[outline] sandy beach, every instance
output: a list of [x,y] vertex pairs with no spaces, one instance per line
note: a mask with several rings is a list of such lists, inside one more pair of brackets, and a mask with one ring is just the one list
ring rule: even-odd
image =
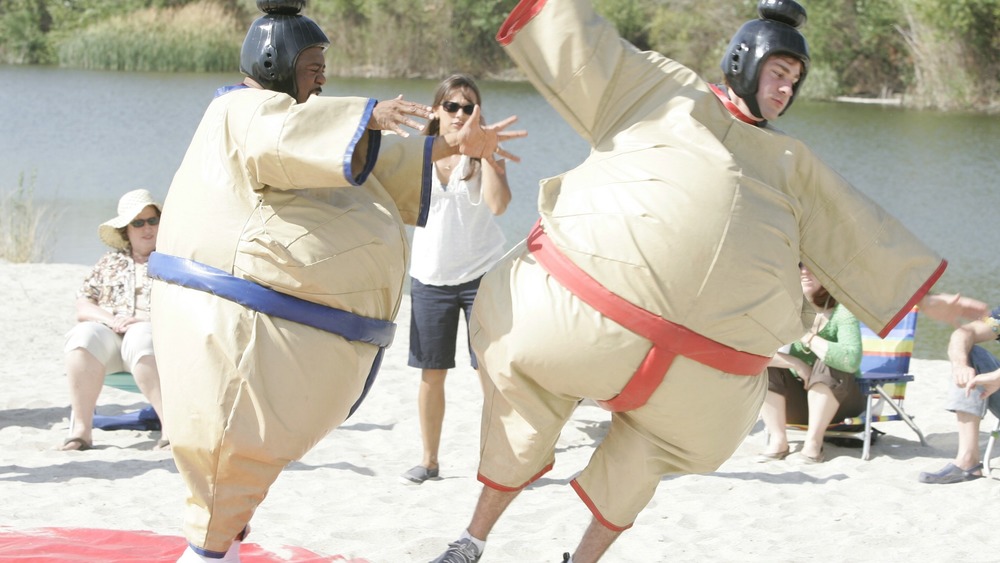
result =
[[[957,442],[954,416],[942,409],[944,393],[951,383],[948,362],[915,359],[910,369],[918,377],[908,390],[906,405],[930,443],[924,447],[902,421],[878,425],[886,433],[874,446],[871,461],[860,460],[860,449],[826,446],[827,463],[803,466],[791,459],[760,465],[753,459],[765,441],[761,422],[733,456],[713,474],[665,477],[650,505],[604,557],[608,562],[725,561],[795,562],[884,561],[996,561],[997,518],[1000,514],[1000,470],[990,478],[946,486],[924,485],[915,480],[920,471],[937,469],[953,457]],[[352,418],[284,472],[255,516],[249,542],[278,553],[287,546],[302,547],[321,555],[371,563],[426,562],[439,554],[466,526],[481,485],[476,480],[481,391],[465,356],[450,374],[440,479],[417,486],[400,484],[398,475],[419,461],[421,451],[416,402],[419,372],[406,366],[409,307],[405,299],[396,339],[368,400]],[[153,450],[159,432],[94,430],[95,449],[84,452],[56,451],[68,430],[69,400],[61,350],[64,334],[73,323],[74,294],[90,267],[75,264],[0,264],[0,383],[0,529],[26,530],[49,527],[139,530],[180,537],[184,489],[169,452]],[[583,405],[562,433],[554,470],[521,494],[491,536],[482,562],[554,562],[573,549],[591,516],[567,483],[585,464],[610,415],[596,407]],[[98,405],[99,414],[118,414],[145,406],[141,396],[105,387]],[[980,430],[983,444],[996,421],[989,416]]]

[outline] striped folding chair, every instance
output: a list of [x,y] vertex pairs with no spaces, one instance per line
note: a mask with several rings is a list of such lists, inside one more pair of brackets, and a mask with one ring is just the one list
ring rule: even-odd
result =
[[[857,417],[849,418],[831,425],[825,434],[829,437],[852,438],[863,442],[862,459],[869,460],[872,437],[874,431],[872,424],[893,421],[903,421],[916,433],[921,444],[927,446],[926,441],[921,431],[903,408],[907,383],[914,380],[914,376],[908,372],[912,353],[917,320],[917,309],[913,308],[883,339],[861,322],[863,353],[860,374],[857,380],[863,394],[867,399],[865,412]],[[890,414],[883,414],[886,406],[890,407]]]

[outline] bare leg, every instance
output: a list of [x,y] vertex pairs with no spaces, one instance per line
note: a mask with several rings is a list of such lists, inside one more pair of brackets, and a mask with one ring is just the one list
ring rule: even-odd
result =
[[957,411],[959,447],[955,459],[954,464],[959,467],[967,470],[977,465],[981,461],[980,457],[979,442],[979,430],[981,418],[966,412]]
[[801,453],[814,458],[819,457],[822,450],[824,434],[839,407],[839,402],[835,397],[830,387],[825,384],[817,383],[810,388],[807,395],[809,414],[808,429]]
[[767,391],[761,410],[761,416],[764,422],[768,436],[768,441],[764,453],[769,454],[781,453],[789,449],[786,431],[786,404],[784,395],[771,391]]
[[429,469],[436,469],[439,464],[438,457],[445,410],[445,378],[448,370],[432,369],[423,369],[418,398],[419,413],[423,447],[423,456],[421,465]]
[[[88,444],[92,443],[93,416],[105,375],[105,366],[84,348],[76,348],[66,354],[65,362],[71,398],[72,422],[69,439],[76,438],[83,440]],[[66,444],[62,449],[74,450],[80,448],[81,444],[75,442]]]
[[469,534],[478,539],[485,541],[492,529],[503,513],[521,491],[501,491],[484,486],[479,499],[471,522],[468,528]]
[[135,381],[140,390],[150,403],[160,420],[162,427],[162,440],[168,440],[162,404],[162,398],[158,370],[153,356],[144,356],[137,361],[132,374]]
[[591,522],[572,557],[574,563],[593,563],[598,561],[617,538],[621,535],[621,531],[614,531],[606,527],[593,518]]

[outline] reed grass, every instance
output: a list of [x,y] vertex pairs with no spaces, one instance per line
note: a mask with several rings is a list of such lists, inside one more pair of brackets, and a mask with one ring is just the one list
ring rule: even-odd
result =
[[0,188],[0,259],[15,263],[34,262],[45,262],[51,255],[51,243],[53,239],[54,215],[47,207],[37,203],[34,196],[34,175],[26,186],[22,172],[16,188]]
[[204,0],[174,8],[150,8],[116,17],[76,31],[57,43],[60,64],[79,68],[128,71],[175,72],[179,71],[218,72],[233,71],[239,69],[239,51],[245,32],[245,25],[232,10],[210,0]]

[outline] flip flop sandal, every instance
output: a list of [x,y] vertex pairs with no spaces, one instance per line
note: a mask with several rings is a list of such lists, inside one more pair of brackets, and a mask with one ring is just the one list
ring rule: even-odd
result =
[[[84,439],[79,437],[72,437],[74,438],[69,438],[64,441],[61,451],[84,451],[88,450],[92,448],[92,444]],[[77,448],[67,448],[67,446],[71,444],[77,444]]]
[[758,463],[766,463],[774,461],[779,461],[784,459],[790,455],[790,449],[786,449],[780,452],[766,453],[761,453],[756,456],[755,461]]
[[810,456],[800,452],[800,456],[803,462],[811,465],[820,464],[825,462],[825,453],[822,447],[817,456]]

